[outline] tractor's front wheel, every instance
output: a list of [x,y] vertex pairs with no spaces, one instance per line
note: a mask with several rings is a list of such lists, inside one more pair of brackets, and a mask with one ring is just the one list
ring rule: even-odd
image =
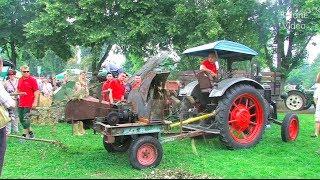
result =
[[299,120],[297,115],[293,113],[287,113],[286,116],[285,116],[281,126],[281,136],[283,141],[285,142],[294,141],[297,139],[299,131]]
[[218,128],[220,131],[220,140],[227,148],[231,149],[248,148],[253,146],[257,144],[260,140],[264,131],[267,117],[266,111],[266,107],[264,99],[257,89],[249,85],[236,85],[226,91],[222,98],[218,103],[219,110],[216,116],[216,120],[218,123]]

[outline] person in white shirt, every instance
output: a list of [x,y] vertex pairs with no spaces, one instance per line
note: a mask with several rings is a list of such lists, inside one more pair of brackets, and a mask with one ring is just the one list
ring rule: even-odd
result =
[[101,66],[103,68],[108,72],[112,73],[113,77],[116,77],[114,78],[118,77],[119,74],[124,72],[125,71],[121,68],[123,67],[121,67],[116,64],[112,62],[108,59],[104,61]]
[[[7,79],[4,83],[4,87],[8,93],[13,94],[11,93],[16,93],[17,90],[18,80],[16,77],[16,71],[11,69],[9,70],[8,71],[8,81]],[[12,130],[15,134],[19,133],[19,121],[16,115],[17,114],[16,109],[8,109],[9,115],[9,116],[11,120],[6,126],[7,134],[8,136],[11,132]],[[16,98],[15,100],[17,100]]]
[[320,99],[319,101],[320,95],[320,73],[318,73],[316,80],[316,85],[315,83],[316,89],[314,92],[314,101],[316,105],[315,116],[315,131],[313,135],[310,136],[313,137],[317,137],[319,136],[320,126]]
[[51,97],[53,94],[53,87],[52,85],[47,78],[44,78],[42,83],[42,87],[41,91],[45,97]]
[[[7,143],[6,140],[7,136],[6,135],[6,124],[0,124],[0,177],[2,171],[4,159],[6,148]],[[0,83],[0,104],[6,108],[12,108],[16,107],[16,103],[10,95],[5,89],[2,83]],[[0,57],[0,72],[2,71],[3,65],[3,61]]]

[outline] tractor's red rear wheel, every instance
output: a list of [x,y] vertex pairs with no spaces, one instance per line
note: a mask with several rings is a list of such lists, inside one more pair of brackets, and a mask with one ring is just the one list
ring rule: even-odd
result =
[[219,109],[216,119],[219,123],[218,128],[220,131],[220,139],[224,145],[226,145],[229,149],[246,148],[253,146],[259,142],[261,138],[264,131],[266,120],[266,107],[265,102],[262,96],[257,89],[251,86],[247,85],[237,85],[226,91],[225,95],[223,96],[218,105]]

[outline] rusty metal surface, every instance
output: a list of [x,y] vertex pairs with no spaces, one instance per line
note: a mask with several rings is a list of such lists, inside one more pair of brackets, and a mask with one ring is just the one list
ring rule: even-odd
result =
[[127,103],[131,105],[131,110],[133,113],[138,114],[138,117],[147,117],[146,108],[146,103],[143,98],[141,92],[137,89],[132,89],[128,96]]
[[171,91],[177,91],[179,90],[181,85],[179,81],[177,81],[169,80],[165,82],[165,89]]
[[99,132],[107,136],[121,136],[128,135],[145,134],[158,133],[162,132],[164,128],[166,125],[161,123],[153,124],[133,123],[120,124],[116,126],[111,126],[100,122],[96,122],[94,125],[94,129]]
[[134,80],[134,76],[136,75],[140,75],[142,79],[145,79],[146,75],[153,71],[154,69],[155,68],[159,66],[164,60],[168,59],[173,60],[169,57],[170,53],[171,52],[166,51],[162,51],[148,59],[146,63],[131,77],[129,78],[128,83],[132,83]]
[[87,98],[82,99],[78,100],[77,99],[73,100],[70,100],[67,104],[65,110],[65,117],[67,121],[76,120],[84,120],[95,119],[95,117],[103,117],[107,115],[112,109],[109,104],[103,101],[99,103],[99,99],[93,98],[94,97],[89,97]]
[[139,90],[142,97],[145,103],[146,101],[147,103],[147,98],[151,84],[153,80],[156,75],[156,73],[154,72],[150,72],[142,79],[142,83],[139,89],[137,90]]
[[169,135],[165,137],[161,138],[161,143],[170,142],[170,141],[179,140],[186,138],[196,137],[198,136],[202,136],[206,134],[206,133],[200,130],[194,130],[196,131],[191,131],[183,133],[173,135]]
[[139,117],[142,117],[150,120],[150,124],[151,123],[164,120],[164,116],[168,114],[166,110],[170,107],[166,104],[168,98],[169,98],[165,89],[165,84],[168,76],[171,73],[167,72],[149,72],[144,79],[139,89],[133,90],[129,93],[128,99],[128,103],[131,103],[133,112],[137,113]]

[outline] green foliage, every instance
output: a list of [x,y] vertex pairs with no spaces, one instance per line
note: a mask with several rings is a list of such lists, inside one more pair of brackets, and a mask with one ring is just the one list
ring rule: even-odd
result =
[[[304,84],[302,85],[306,88],[309,88],[315,83],[317,75],[320,71],[319,72],[320,66],[320,56],[317,57],[315,61],[311,64],[305,64],[300,67],[293,70],[291,72],[288,76],[287,80],[286,82],[290,84]],[[306,73],[307,72],[309,73]]]
[[33,75],[37,75],[37,66],[41,66],[41,75],[50,75],[54,73],[58,73],[62,72],[65,67],[66,63],[66,62],[56,55],[54,51],[49,50],[44,53],[44,57],[40,59],[33,55],[33,53],[27,50],[26,50],[22,52],[21,53],[20,61],[18,61],[17,68],[18,68],[23,65],[28,65],[30,68],[30,70]]
[[126,73],[127,71],[129,74],[133,74],[139,70],[143,65],[144,64],[144,60],[140,57],[134,54],[129,54],[129,56],[124,65],[124,69]]
[[27,23],[33,20],[36,16],[41,7],[35,0],[1,0],[0,3],[0,46],[3,50],[3,54],[8,58],[15,64],[17,60],[19,52],[25,50],[22,47],[27,44],[24,27]]
[[[288,77],[289,73],[294,69],[302,65],[306,58],[306,47],[312,37],[319,33],[319,29],[320,17],[319,13],[320,6],[319,1],[313,0],[306,1],[302,0],[296,0],[282,1],[266,1],[257,6],[256,13],[251,19],[256,25],[256,29],[259,39],[260,50],[268,66],[272,71],[276,70],[282,73],[284,80]],[[273,60],[276,60],[277,66],[274,65]]]
[[[45,10],[40,14],[38,18],[27,25],[27,32],[29,39],[33,42],[41,42],[40,46],[44,48],[50,48],[56,52],[60,57],[68,57],[69,51],[71,45],[78,45],[98,48],[104,43],[111,44],[117,44],[122,47],[125,55],[131,59],[129,56],[140,59],[154,55],[158,49],[167,49],[169,45],[173,45],[174,49],[179,52],[188,47],[205,43],[224,38],[244,43],[254,47],[257,41],[257,36],[252,24],[248,19],[253,13],[254,8],[256,4],[255,0],[230,2],[220,1],[202,1],[162,0],[157,1],[153,0],[133,1],[104,1],[100,0],[96,1],[88,0],[68,1],[52,1],[44,0]],[[141,66],[141,60],[131,60],[134,62],[127,62],[127,65],[134,67],[132,71]],[[93,65],[99,65],[96,57],[92,61]],[[74,22],[67,22],[66,18],[73,18]],[[187,69],[182,65],[179,69]],[[66,49],[62,52],[58,49]],[[58,46],[62,43],[62,47]]]

